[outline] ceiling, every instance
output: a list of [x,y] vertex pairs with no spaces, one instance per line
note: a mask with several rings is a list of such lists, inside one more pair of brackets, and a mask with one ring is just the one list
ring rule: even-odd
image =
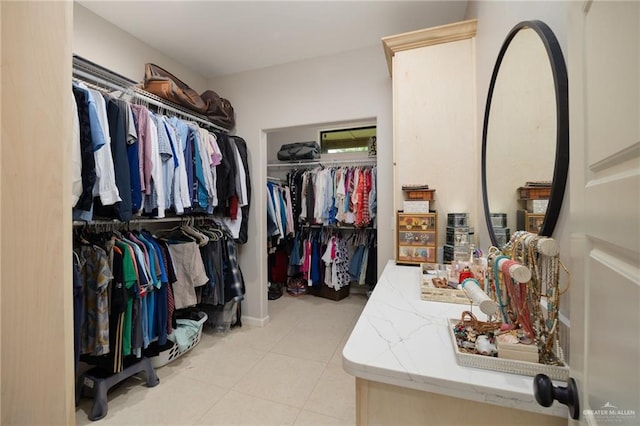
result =
[[467,1],[272,1],[100,1],[80,0],[82,5],[108,21],[206,78],[211,78],[279,65],[306,59],[331,55],[381,44],[380,39],[385,36],[446,24],[464,19]]

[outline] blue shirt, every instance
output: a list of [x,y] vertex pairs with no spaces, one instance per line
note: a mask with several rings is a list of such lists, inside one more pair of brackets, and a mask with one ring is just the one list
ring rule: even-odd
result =
[[80,90],[86,94],[86,102],[89,114],[89,118],[93,150],[95,152],[105,145],[106,139],[104,132],[99,119],[95,99],[90,91],[85,88],[74,83],[73,86]]

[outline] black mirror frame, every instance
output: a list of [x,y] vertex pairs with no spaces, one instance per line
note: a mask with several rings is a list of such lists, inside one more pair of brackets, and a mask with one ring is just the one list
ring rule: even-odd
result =
[[534,29],[544,44],[551,67],[554,81],[557,116],[556,137],[556,148],[553,178],[549,202],[543,223],[539,235],[550,237],[553,232],[559,216],[563,200],[569,167],[569,116],[568,93],[568,78],[566,64],[558,41],[553,32],[544,22],[537,20],[519,22],[508,34],[501,48],[494,67],[487,97],[483,124],[482,145],[482,162],[481,169],[484,212],[491,243],[500,249],[491,221],[486,181],[487,161],[487,135],[492,98],[499,69],[505,54],[512,40],[520,30],[527,28]]

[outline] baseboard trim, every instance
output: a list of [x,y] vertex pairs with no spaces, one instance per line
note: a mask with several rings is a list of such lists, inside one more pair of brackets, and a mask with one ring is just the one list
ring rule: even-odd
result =
[[243,315],[241,318],[243,324],[244,324],[255,327],[263,327],[267,325],[270,321],[270,317],[267,315],[266,317],[262,318],[258,318],[246,316]]

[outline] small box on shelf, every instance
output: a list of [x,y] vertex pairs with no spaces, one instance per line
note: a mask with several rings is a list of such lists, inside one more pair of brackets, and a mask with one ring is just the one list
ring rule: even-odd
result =
[[428,189],[424,190],[405,190],[406,198],[409,200],[416,200],[429,201],[434,200],[435,189]]
[[537,345],[533,344],[526,345],[521,343],[507,343],[498,337],[497,342],[497,349],[499,358],[530,362],[535,363],[539,363],[539,354]]
[[510,228],[504,227],[500,228],[494,228],[494,233],[496,237],[498,244],[499,247],[502,247],[506,245],[509,241],[511,237],[510,232]]
[[430,205],[429,201],[423,201],[419,200],[417,201],[405,200],[403,203],[403,213],[429,213],[429,209]]
[[497,228],[495,227],[502,228],[503,228],[507,226],[507,214],[505,213],[490,213],[490,217],[492,225],[492,227]]
[[465,261],[469,260],[471,254],[470,250],[470,246],[462,247],[458,247],[446,244],[443,247],[443,263],[450,263],[453,261]]
[[470,240],[469,227],[465,226],[455,227],[447,226],[446,233],[446,244],[456,247],[468,247],[471,241]]
[[518,187],[519,196],[521,200],[526,200],[549,199],[551,191],[551,186],[535,186],[537,187],[531,186]]
[[539,214],[545,214],[548,206],[549,199],[537,199],[535,200],[527,200],[526,205],[527,205],[527,209],[530,213]]
[[447,226],[452,227],[467,227],[468,225],[468,217],[467,213],[448,213],[447,216]]

